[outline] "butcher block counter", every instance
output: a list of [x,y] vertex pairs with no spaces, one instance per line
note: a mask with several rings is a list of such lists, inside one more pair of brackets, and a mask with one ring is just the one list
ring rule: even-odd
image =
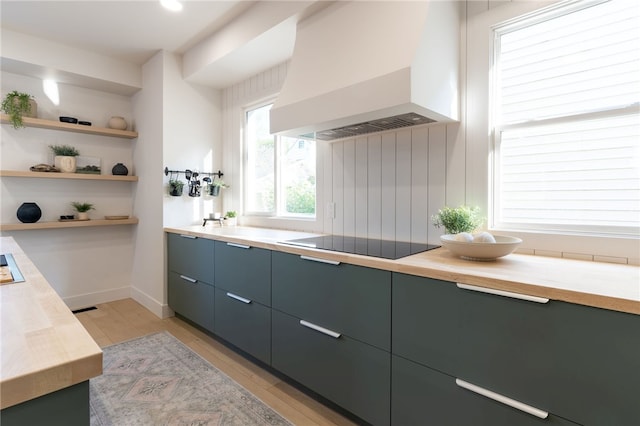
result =
[[0,254],[11,253],[24,278],[24,282],[0,284],[0,316],[1,330],[0,353],[0,406],[3,425],[9,413],[22,403],[31,403],[51,394],[78,386],[86,387],[86,406],[88,410],[88,379],[102,374],[102,351],[47,281],[11,237],[0,237]]
[[391,271],[517,293],[640,315],[640,267],[636,266],[518,254],[512,254],[494,261],[482,262],[464,260],[454,256],[445,247],[394,260],[287,245],[282,241],[320,235],[310,233],[250,227],[222,227],[209,225],[204,226],[191,226],[175,228],[165,228],[166,232],[193,236],[253,246],[273,250]]

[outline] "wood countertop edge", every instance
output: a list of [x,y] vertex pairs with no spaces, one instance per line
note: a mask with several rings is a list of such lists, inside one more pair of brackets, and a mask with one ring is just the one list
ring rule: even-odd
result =
[[0,384],[0,392],[1,396],[0,409],[4,409],[89,380],[102,374],[103,354],[101,350],[99,353],[76,359],[70,362],[53,366],[4,380]]
[[[195,227],[185,228],[168,228],[164,232],[187,235],[220,241],[241,244],[298,255],[316,256],[323,259],[342,262],[351,264],[453,282],[458,282],[493,289],[547,298],[553,300],[640,315],[640,282],[638,286],[638,300],[629,299],[556,287],[532,282],[525,282],[510,280],[491,272],[481,273],[464,272],[465,268],[483,269],[485,265],[489,271],[497,263],[491,262],[475,262],[469,265],[445,252],[444,248],[396,260],[387,259],[287,245],[276,240],[242,235],[219,235],[207,230],[200,232]],[[562,261],[568,264],[576,262],[606,269],[625,267],[634,268],[634,266],[624,265],[606,264],[568,259],[547,258],[544,262]],[[436,265],[438,259],[432,253],[437,253],[448,261],[456,262],[452,265]],[[537,256],[512,255],[519,261]],[[288,231],[272,230],[276,233]],[[459,267],[462,270],[452,270]]]

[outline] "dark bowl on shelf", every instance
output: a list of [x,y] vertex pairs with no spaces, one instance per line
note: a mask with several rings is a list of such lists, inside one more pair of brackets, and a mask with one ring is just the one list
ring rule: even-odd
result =
[[78,124],[81,125],[91,126],[92,124],[91,122],[87,121],[78,121]]
[[78,123],[78,119],[73,117],[60,116],[59,119],[62,122],[76,124]]

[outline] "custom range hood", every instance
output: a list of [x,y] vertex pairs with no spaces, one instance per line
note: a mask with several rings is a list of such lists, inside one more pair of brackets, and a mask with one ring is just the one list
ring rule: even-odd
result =
[[450,122],[458,120],[458,97],[459,5],[457,1],[337,1],[314,15],[298,23],[295,46],[282,90],[270,113],[271,133],[329,141],[374,132],[432,122]]

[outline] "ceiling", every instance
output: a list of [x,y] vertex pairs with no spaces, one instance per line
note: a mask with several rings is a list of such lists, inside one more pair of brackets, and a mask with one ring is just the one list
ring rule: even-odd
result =
[[[185,0],[182,12],[171,12],[164,9],[157,0],[117,1],[84,0],[80,1],[15,1],[1,0],[0,11],[2,27],[10,30],[89,51],[124,61],[141,65],[161,50],[183,54],[203,40],[209,38],[259,2],[252,1]],[[257,48],[254,43],[245,55],[236,53],[233,57],[233,63],[225,62],[224,69],[234,69],[236,80],[246,78],[274,65],[273,60],[281,61],[290,57],[295,37],[295,23],[285,32],[279,30],[276,40],[266,41]],[[210,72],[200,73],[196,82],[214,87],[224,87],[234,82],[229,75],[222,77],[219,69],[212,68]]]

